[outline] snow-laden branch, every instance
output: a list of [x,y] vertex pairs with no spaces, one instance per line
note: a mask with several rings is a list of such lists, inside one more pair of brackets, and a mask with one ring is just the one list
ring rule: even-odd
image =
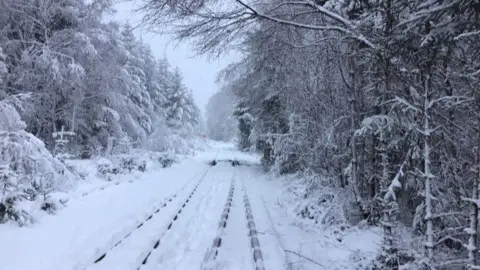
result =
[[478,199],[474,199],[466,197],[465,197],[460,198],[464,201],[472,203],[476,205],[480,208],[480,200]]
[[[404,21],[400,22],[397,26],[398,27],[405,25],[409,25],[416,21],[423,19],[426,17],[435,13],[443,11],[453,7],[458,4],[461,0],[455,0],[450,3],[445,5],[441,5],[433,8],[432,7],[420,6],[420,10],[415,13],[412,14],[410,18]],[[432,3],[427,1],[426,3]]]
[[472,73],[467,75],[468,76],[473,76],[471,77],[475,76],[480,75],[480,69]]
[[464,96],[445,96],[436,99],[430,100],[430,101],[427,106],[427,108],[431,108],[432,107],[436,104],[442,102],[446,102],[455,101],[453,105],[457,105],[466,102],[474,101],[474,99],[472,98],[468,98]]
[[442,127],[442,125],[440,125],[434,128],[425,129],[421,129],[417,128],[416,130],[421,134],[425,136],[429,136],[434,133],[434,132]]
[[381,130],[386,129],[391,129],[394,124],[394,119],[387,115],[375,115],[366,118],[362,120],[361,127],[355,131],[354,136],[361,136],[369,133],[372,132],[375,134],[379,133]]
[[416,112],[421,113],[422,111],[421,109],[412,104],[408,101],[405,99],[398,96],[397,96],[392,100],[399,104],[404,105],[406,108],[403,110],[412,110]]
[[401,181],[400,183],[400,179],[404,174],[404,168],[408,163],[410,157],[413,152],[412,149],[414,148],[410,147],[403,161],[394,178],[389,186],[388,185],[387,191],[384,196],[384,200],[387,201],[392,200],[396,200],[396,198],[395,191],[401,188],[402,188]]
[[[320,5],[316,4],[314,1],[310,0],[305,0],[303,1],[293,1],[283,2],[274,7],[275,8],[270,9],[270,11],[276,10],[283,6],[290,6],[288,5],[295,6],[306,6],[312,8],[330,18],[336,21],[341,23],[347,27],[352,29],[355,28],[354,24],[349,20],[345,18],[340,15],[329,10]],[[248,6],[242,2],[244,1],[238,0],[234,0],[236,1],[247,7]]]
[[480,30],[476,31],[467,32],[463,33],[454,37],[454,40],[459,40],[463,38],[472,37],[470,36],[480,35]]
[[[356,27],[352,22],[338,14],[331,11],[317,4],[310,0],[300,1],[292,1],[283,3],[280,5],[300,5],[309,7],[313,8],[320,13],[346,26],[347,27],[343,27],[331,25],[322,26],[309,24],[300,23],[294,21],[281,19],[277,17],[271,16],[265,13],[259,11],[247,4],[241,0],[234,0],[239,4],[252,12],[252,15],[275,22],[280,24],[293,26],[296,27],[313,30],[328,31],[335,31],[350,35],[353,38],[365,44],[374,50],[377,47],[365,37],[359,33],[355,33]],[[280,7],[278,6],[271,10],[275,10]]]

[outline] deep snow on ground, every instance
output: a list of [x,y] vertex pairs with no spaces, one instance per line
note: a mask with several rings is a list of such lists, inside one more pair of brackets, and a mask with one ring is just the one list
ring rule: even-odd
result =
[[[261,171],[258,156],[238,152],[233,145],[224,143],[210,143],[210,148],[192,157],[185,158],[168,168],[157,168],[144,173],[136,172],[126,176],[128,181],[115,178],[102,189],[98,182],[83,186],[69,197],[68,207],[61,210],[55,215],[46,215],[38,222],[28,227],[18,228],[11,224],[0,225],[0,269],[12,270],[127,269],[211,269],[254,269],[255,264],[264,265],[266,270],[297,269],[359,269],[360,265],[376,254],[381,237],[378,229],[360,229],[356,228],[339,231],[335,228],[321,228],[313,226],[298,226],[305,223],[296,216],[294,208],[302,199],[287,190],[285,181]],[[251,245],[252,238],[247,227],[247,205],[250,207],[262,256],[255,262]],[[234,159],[241,161],[243,165],[234,167],[228,161]],[[208,162],[214,159],[221,161],[215,166],[209,166]],[[215,238],[221,238],[221,245],[216,247]],[[223,229],[221,220],[226,221]],[[234,191],[229,197],[232,185]],[[89,190],[86,196],[80,195]]]
[[[354,227],[343,231],[338,227],[319,226],[306,219],[301,219],[296,211],[297,206],[302,204],[303,198],[286,190],[286,186],[292,185],[290,178],[283,179],[270,175],[265,175],[259,172],[260,168],[252,168],[245,169],[246,178],[250,180],[249,185],[255,206],[253,210],[255,217],[260,225],[257,230],[265,232],[259,236],[261,242],[270,247],[265,249],[272,253],[274,258],[283,256],[284,260],[283,265],[288,267],[279,268],[278,264],[272,269],[306,269],[310,270],[321,269],[361,269],[378,254],[382,237],[380,228],[369,228],[361,229]],[[300,181],[294,184],[301,185]]]
[[114,241],[125,234],[131,228],[137,226],[137,221],[146,218],[163,199],[193,179],[209,167],[206,163],[195,159],[190,159],[166,168],[144,173],[136,173],[131,177],[136,178],[131,182],[127,181],[99,192],[95,192],[69,202],[69,206],[52,216],[46,216],[39,222],[28,227],[17,228],[15,225],[9,224],[0,225],[0,250],[1,258],[0,269],[9,269],[62,270],[73,269],[78,264],[92,262],[99,251],[111,246]]
[[[215,269],[253,269],[254,262],[251,252],[249,238],[247,237],[248,233],[246,215],[246,211],[243,199],[244,192],[241,187],[242,181],[241,168],[239,168],[235,175],[234,190],[232,198],[232,204],[229,212],[230,217],[227,221],[227,225],[220,235],[222,238],[222,245],[218,248],[219,252],[215,262],[214,263]],[[236,254],[233,257],[232,254]]]

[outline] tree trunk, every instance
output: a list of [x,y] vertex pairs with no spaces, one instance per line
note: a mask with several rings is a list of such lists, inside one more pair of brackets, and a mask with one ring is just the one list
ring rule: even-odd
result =
[[356,123],[357,115],[356,108],[355,103],[356,105],[356,87],[355,64],[353,59],[350,59],[349,71],[351,80],[351,86],[349,100],[350,105],[351,127],[351,149],[352,153],[351,164],[351,180],[354,191],[356,197],[356,201],[360,207],[363,212],[363,199],[359,189],[359,185],[357,167],[357,151],[356,138],[354,135],[356,128]]
[[[477,233],[478,225],[479,209],[478,205],[479,193],[480,164],[480,154],[477,149],[477,177],[475,177],[473,182],[472,201],[470,215],[470,226],[466,233],[469,235],[468,246],[467,245],[468,254],[468,269],[480,269],[480,268],[477,264],[476,256],[477,250]],[[478,139],[480,144],[480,133]]]
[[431,75],[427,74],[424,81],[424,100],[423,121],[424,126],[423,130],[424,140],[424,172],[423,172],[425,180],[425,204],[426,210],[425,217],[427,229],[426,234],[426,238],[425,246],[429,265],[434,262],[434,254],[433,250],[434,244],[433,226],[432,213],[433,206],[432,205],[432,180],[434,176],[431,171],[430,162],[430,141],[431,137],[429,107],[430,100],[429,99],[430,76]]
[[[382,172],[379,183],[381,191],[383,195],[383,218],[382,223],[384,234],[384,241],[383,248],[386,255],[385,267],[391,267],[394,263],[394,261],[396,250],[394,246],[394,220],[395,210],[393,206],[396,206],[395,197],[393,197],[389,200],[386,195],[388,191],[390,179],[389,162],[387,149],[388,144],[385,132],[385,129],[381,128],[379,136],[380,146],[380,155]],[[384,90],[381,96],[381,103],[385,102],[388,98],[388,94],[391,93],[391,86],[390,81],[391,77],[390,62],[388,55],[383,55],[382,59],[384,63],[384,68],[383,72],[384,80]],[[391,0],[384,2],[385,14],[385,26],[384,37],[387,38],[391,36],[391,31],[394,19],[393,16],[391,4]],[[381,108],[381,114],[385,116],[386,112],[384,105]],[[387,48],[387,44],[383,45]],[[399,169],[402,170],[403,166]]]
[[470,226],[466,231],[469,236],[468,244],[467,248],[468,252],[468,269],[480,269],[477,259],[478,241],[478,225],[479,211],[480,209],[478,205],[479,201],[480,185],[479,187],[480,173],[480,114],[478,114],[480,105],[480,93],[476,95],[477,110],[473,113],[475,113],[477,118],[477,144],[476,163],[476,167],[477,177],[474,177],[473,182],[470,215]]

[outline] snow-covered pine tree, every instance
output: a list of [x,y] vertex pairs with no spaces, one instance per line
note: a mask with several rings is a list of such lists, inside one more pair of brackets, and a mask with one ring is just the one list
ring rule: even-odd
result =
[[11,170],[9,164],[2,164],[0,167],[0,223],[4,223],[9,220],[17,221],[21,225],[23,225],[28,216],[24,214],[21,210],[17,209],[16,205],[20,199],[21,191],[18,185],[19,179],[18,181],[19,176],[15,172]]
[[176,68],[172,77],[171,87],[168,94],[166,107],[167,113],[166,119],[169,126],[174,132],[180,132],[182,125],[182,121],[184,117],[184,107],[186,104],[186,91],[185,87],[182,82],[182,77],[178,68]]
[[[0,164],[1,164],[0,207],[3,211],[2,220],[11,219],[22,225],[33,221],[23,203],[26,200],[36,200],[38,195],[44,195],[43,199],[48,199],[48,193],[55,189],[62,189],[67,188],[72,185],[75,178],[68,170],[63,163],[53,157],[42,142],[37,138],[23,129],[27,126],[21,119],[17,110],[22,110],[28,96],[20,94],[0,101]],[[40,177],[45,177],[40,186],[38,181]],[[47,201],[43,201],[41,205],[45,205]],[[47,202],[52,206],[55,202]],[[47,187],[47,189],[41,189]]]
[[244,105],[240,100],[235,106],[233,114],[237,119],[238,123],[237,122],[238,136],[238,147],[242,150],[249,150],[252,144],[250,140],[250,137],[253,126],[254,120],[252,115],[248,111],[250,110],[244,106]]

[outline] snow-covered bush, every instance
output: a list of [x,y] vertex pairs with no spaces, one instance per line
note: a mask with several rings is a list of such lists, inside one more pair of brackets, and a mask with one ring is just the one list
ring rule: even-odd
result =
[[104,157],[98,156],[91,159],[74,159],[65,161],[71,171],[79,178],[83,180],[88,183],[94,182],[96,180],[102,180],[111,181],[113,176],[120,173],[120,168],[113,163],[111,159]]
[[138,171],[142,172],[169,167],[178,160],[173,152],[166,152],[164,153],[152,151],[138,150],[132,150],[131,153],[127,154],[99,156],[86,160],[67,160],[66,162],[74,174],[88,183],[91,183],[97,181],[113,181],[116,176],[128,174],[134,171]]
[[95,163],[97,166],[96,176],[107,180],[110,181],[112,180],[112,175],[115,175],[120,173],[120,169],[119,167],[114,165],[112,161],[105,158],[98,158]]
[[3,223],[8,220],[13,220],[17,222],[22,225],[28,222],[30,218],[27,212],[17,205],[21,199],[21,194],[22,188],[19,183],[19,176],[6,165],[2,165],[0,168],[0,189],[3,193],[0,197],[0,223]]
[[166,154],[162,154],[157,157],[157,161],[161,164],[162,168],[166,168],[171,166],[172,164],[176,162],[176,160],[175,156],[168,153],[164,153]]
[[330,189],[324,188],[326,189],[317,190],[315,194],[309,195],[307,191],[304,192],[304,200],[298,201],[295,209],[297,215],[302,217],[302,218],[311,220],[315,224],[326,227],[343,225],[346,226],[348,222],[345,216],[344,207],[346,203],[342,197],[342,194]]
[[153,168],[165,168],[170,166],[178,160],[173,152],[158,152],[142,150],[135,150],[128,154],[122,154],[110,156],[108,159],[108,162],[98,163],[98,169],[99,173],[103,175],[112,174],[117,174],[119,173],[124,174],[129,173],[135,170],[137,171],[144,172],[152,169]]
[[21,119],[14,105],[21,107],[20,96],[14,96],[6,100],[0,101],[0,179],[0,222],[4,222],[7,220],[13,220],[22,225],[31,221],[28,211],[32,210],[27,208],[21,203],[24,201],[35,201],[40,200],[41,208],[50,212],[56,208],[56,202],[50,201],[49,193],[55,190],[65,190],[69,188],[73,185],[75,177],[66,167],[62,162],[52,156],[52,155],[45,147],[42,141],[24,130],[25,124]]
[[135,151],[132,156],[134,163],[138,165],[136,169],[142,171],[148,170],[152,168],[158,167],[165,168],[170,166],[174,163],[178,161],[178,160],[173,151],[165,152],[141,151]]
[[292,210],[294,214],[301,219],[303,224],[310,226],[322,228],[345,228],[349,227],[350,223],[347,216],[349,202],[347,198],[349,194],[344,194],[337,189],[328,187],[325,183],[326,179],[321,179],[319,176],[312,173],[306,173],[304,174],[298,174],[287,176],[288,179],[291,179],[288,188],[288,192],[295,194],[295,198],[292,202]]

